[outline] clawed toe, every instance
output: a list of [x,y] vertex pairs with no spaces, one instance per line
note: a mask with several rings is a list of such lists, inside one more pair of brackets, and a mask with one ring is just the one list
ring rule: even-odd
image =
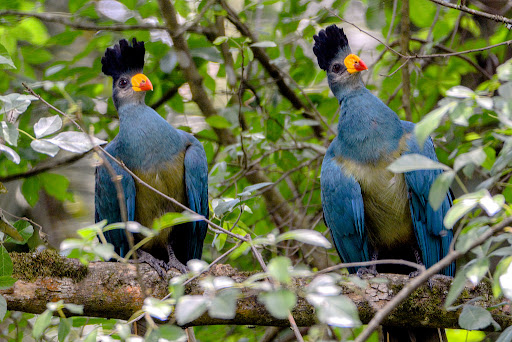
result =
[[378,273],[374,267],[368,268],[364,267],[360,267],[357,271],[356,275],[360,278],[361,278],[365,275],[370,275],[377,276],[378,274]]

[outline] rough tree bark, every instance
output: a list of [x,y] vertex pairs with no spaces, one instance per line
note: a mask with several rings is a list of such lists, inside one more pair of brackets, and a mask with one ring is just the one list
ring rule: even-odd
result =
[[[12,253],[14,268],[14,277],[19,279],[11,289],[0,291],[8,303],[8,309],[32,313],[42,313],[46,308],[46,303],[62,300],[66,303],[76,303],[84,306],[84,315],[98,317],[127,319],[136,311],[142,308],[144,297],[138,284],[134,265],[111,262],[94,262],[87,267],[74,259],[66,259],[51,251],[45,251],[41,253]],[[411,326],[457,328],[460,310],[447,312],[443,306],[452,278],[437,275],[432,281],[432,289],[425,285],[417,290],[395,310],[387,318],[383,323],[390,326]],[[387,283],[370,281],[365,290],[349,283],[342,285],[343,293],[357,305],[361,319],[365,324],[371,319],[376,311],[387,303],[409,281],[406,275],[380,274],[379,278],[387,278]],[[245,325],[287,326],[290,322],[273,318],[257,299],[259,291],[252,289],[242,289],[242,297],[238,299],[235,319],[227,320],[212,318],[205,314],[189,324],[194,326],[220,324]],[[316,323],[315,311],[305,298],[305,288],[312,278],[295,278],[290,287],[298,293],[298,302],[292,313],[299,326],[310,326]],[[167,293],[167,282],[161,279],[153,269],[145,264],[141,264],[142,280],[149,295],[158,298],[164,297]],[[492,296],[492,290],[489,284],[484,283],[475,287],[467,286],[456,304],[464,303],[473,298],[481,296],[482,300],[472,304],[488,308],[498,303]],[[207,274],[215,276],[227,276],[238,282],[244,281],[250,274],[246,272],[240,272],[228,265],[214,265]],[[492,310],[493,317],[503,328],[512,325],[512,319],[509,306],[501,306]],[[197,280],[186,286],[186,294],[201,295],[203,292]]]

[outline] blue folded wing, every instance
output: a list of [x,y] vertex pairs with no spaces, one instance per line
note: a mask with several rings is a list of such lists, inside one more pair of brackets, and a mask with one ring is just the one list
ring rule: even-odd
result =
[[[364,224],[364,205],[360,186],[353,177],[346,175],[342,167],[337,161],[329,148],[323,161],[321,173],[321,196],[325,222],[329,228],[337,251],[344,262],[358,262],[370,260],[368,246]],[[355,273],[359,267],[348,267],[349,273]]]
[[[187,148],[184,161],[185,171],[185,182],[188,205],[189,208],[207,218],[209,217],[208,196],[208,166],[204,148],[195,138],[191,137],[192,144]],[[207,230],[207,223],[201,220],[188,223],[187,236],[187,260],[194,259],[201,259],[203,246],[203,242],[205,238]]]
[[[111,175],[105,166],[101,165],[96,170],[95,201],[95,223],[106,219],[109,224],[119,222],[123,222],[121,215],[116,188]],[[121,176],[121,183],[123,188],[126,207],[127,209],[128,221],[133,221],[135,213],[135,197],[136,193],[134,180],[130,175],[115,162],[109,161],[117,175]],[[106,240],[113,245],[117,254],[124,257],[129,250],[129,244],[124,229],[114,229],[104,233]]]
[[[443,224],[444,217],[452,205],[453,196],[450,190],[447,194],[438,211],[434,211],[430,205],[428,200],[430,189],[435,180],[442,172],[441,170],[418,170],[405,173],[405,178],[409,191],[409,203],[417,242],[422,254],[422,259],[427,269],[437,262],[442,258],[448,254],[450,245],[453,239],[453,231],[445,228]],[[427,157],[437,162],[434,146],[431,138],[429,136],[422,149],[418,144],[414,132],[414,124],[406,121],[401,121],[405,131],[411,135],[407,140],[408,150],[405,154],[410,153],[416,153]],[[455,270],[455,263],[452,263],[441,272],[449,276],[454,276]]]

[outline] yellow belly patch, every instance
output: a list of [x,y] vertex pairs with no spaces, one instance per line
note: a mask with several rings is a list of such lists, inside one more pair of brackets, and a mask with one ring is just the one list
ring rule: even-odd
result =
[[398,244],[414,240],[414,234],[407,193],[407,189],[404,174],[395,174],[386,169],[390,162],[398,157],[405,149],[405,136],[401,142],[399,150],[390,158],[386,160],[382,160],[375,164],[363,164],[347,159],[338,159],[339,163],[342,165],[346,175],[354,177],[360,185],[364,204],[365,218],[365,227],[371,243],[376,247],[383,246],[381,247],[390,248]]
[[[139,171],[134,173],[145,182],[163,193],[186,205],[186,191],[184,175],[184,153],[180,153],[173,161],[165,163],[159,166],[157,170],[153,170],[149,172]],[[135,220],[144,226],[148,227],[152,227],[154,219],[160,217],[168,212],[182,212],[183,210],[152,190],[143,185],[136,182]],[[156,244],[167,244],[168,234],[172,231],[172,227],[162,231],[159,235],[144,245],[143,249],[150,249]]]

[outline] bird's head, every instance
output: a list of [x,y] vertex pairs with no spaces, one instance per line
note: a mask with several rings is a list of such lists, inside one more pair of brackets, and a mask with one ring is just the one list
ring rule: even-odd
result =
[[113,99],[116,109],[125,104],[134,103],[144,103],[145,92],[149,90],[153,90],[153,86],[147,76],[143,74],[144,58],[145,51],[144,42],[138,42],[134,37],[131,46],[125,39],[121,40],[112,48],[107,48],[105,55],[101,60],[103,74],[113,77]]
[[359,72],[368,69],[364,62],[356,55],[352,54],[347,38],[342,29],[333,24],[313,37],[315,42],[313,50],[317,57],[320,68],[326,71],[331,89],[337,95],[339,88],[344,88],[358,86],[361,84],[361,77]]

